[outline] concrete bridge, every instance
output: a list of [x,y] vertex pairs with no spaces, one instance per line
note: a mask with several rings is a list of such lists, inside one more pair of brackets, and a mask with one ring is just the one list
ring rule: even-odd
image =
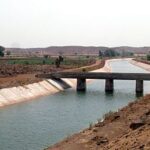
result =
[[114,80],[136,80],[136,87],[135,89],[136,93],[143,93],[143,81],[146,80],[150,80],[150,74],[146,73],[109,73],[91,72],[57,72],[59,73],[44,74],[40,74],[36,75],[36,77],[41,78],[49,78],[53,79],[68,78],[77,79],[77,91],[85,91],[86,89],[86,79],[104,79],[106,80],[105,85],[105,91],[108,92],[113,92],[114,88]]

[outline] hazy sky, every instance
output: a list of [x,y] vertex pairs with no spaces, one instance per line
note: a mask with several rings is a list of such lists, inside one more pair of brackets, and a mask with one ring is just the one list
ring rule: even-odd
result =
[[76,45],[82,45],[87,46],[91,45],[96,46],[122,46],[126,45],[133,46],[150,46],[150,0],[0,0],[0,45],[8,47],[45,47],[49,46]]

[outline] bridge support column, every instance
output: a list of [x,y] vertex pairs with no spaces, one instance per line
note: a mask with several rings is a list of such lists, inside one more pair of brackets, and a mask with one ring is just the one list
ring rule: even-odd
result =
[[86,79],[84,78],[77,78],[77,91],[86,91]]
[[136,93],[143,93],[143,80],[136,80]]
[[105,92],[113,92],[114,88],[114,83],[113,79],[106,79],[105,86]]

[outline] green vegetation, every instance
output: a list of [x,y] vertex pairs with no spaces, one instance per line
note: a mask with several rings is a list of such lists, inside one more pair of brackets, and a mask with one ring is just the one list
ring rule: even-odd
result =
[[0,57],[3,57],[4,56],[4,52],[5,48],[2,46],[0,46]]
[[147,60],[150,61],[150,55],[147,55]]
[[115,57],[119,56],[124,57],[133,56],[133,53],[131,52],[126,51],[122,50],[120,51],[116,51],[116,50],[112,48],[109,48],[103,51],[99,50],[99,58],[106,57]]
[[111,116],[111,114],[112,116],[114,112],[112,111],[110,111],[106,113],[103,115],[104,120],[105,119]]
[[12,52],[8,51],[6,53],[7,56],[11,55],[11,53]]
[[72,58],[64,57],[60,56],[58,57],[52,57],[48,58],[50,57],[39,58],[35,57],[36,58],[22,58],[18,59],[12,58],[11,60],[11,58],[4,60],[6,61],[2,60],[1,59],[1,64],[2,62],[2,61],[6,64],[11,64],[28,65],[55,65],[56,67],[60,67],[60,63],[63,67],[63,65],[68,66],[80,67],[90,65],[95,63],[95,59],[93,58],[80,57]]
[[89,124],[89,130],[91,130],[93,126],[93,123],[91,121]]
[[59,56],[55,61],[55,64],[57,68],[59,68],[61,63],[61,61],[62,63],[64,59],[63,56]]
[[110,48],[108,49],[103,52],[101,50],[99,51],[99,55],[100,59],[102,57],[113,57],[121,55],[116,51]]
[[31,58],[29,59],[11,59],[7,60],[7,64],[13,64],[28,65],[40,65],[47,64],[51,65],[52,64],[54,60],[52,59],[38,58]]

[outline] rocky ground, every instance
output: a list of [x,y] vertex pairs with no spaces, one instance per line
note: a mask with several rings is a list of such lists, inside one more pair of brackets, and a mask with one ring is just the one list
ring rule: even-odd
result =
[[136,101],[131,103],[117,112],[113,113],[111,112],[105,115],[105,119],[103,122],[99,122],[85,130],[72,136],[65,139],[61,142],[47,149],[48,150],[150,150],[150,95],[148,95]]
[[68,69],[70,69],[70,68],[62,66],[64,67],[57,68],[53,66],[49,65],[7,65],[1,64],[0,67],[0,89],[5,88],[17,86],[20,86],[37,82],[41,81],[42,80],[37,78],[36,79],[35,74],[42,73],[48,73],[52,72],[61,71]]

